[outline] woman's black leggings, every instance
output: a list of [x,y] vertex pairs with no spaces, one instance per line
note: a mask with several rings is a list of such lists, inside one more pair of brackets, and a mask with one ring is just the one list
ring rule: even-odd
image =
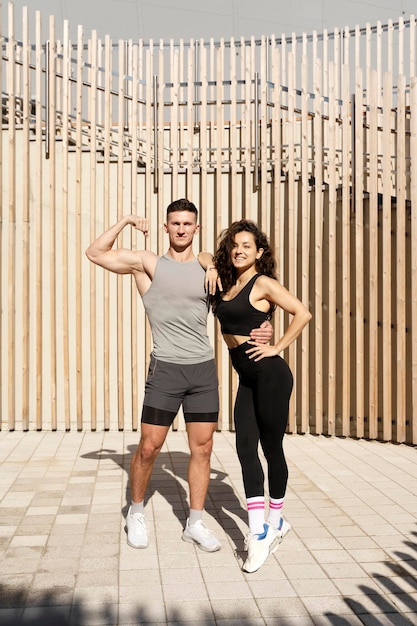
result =
[[290,368],[280,356],[266,357],[257,362],[249,358],[246,352],[251,346],[245,343],[229,351],[233,366],[239,375],[239,385],[234,410],[237,452],[241,465],[246,498],[264,495],[264,474],[258,453],[258,445],[260,441],[267,462],[268,472],[269,496],[278,499],[284,497],[288,478],[288,469],[283,450],[283,439],[287,424],[289,403],[293,385],[293,378]]

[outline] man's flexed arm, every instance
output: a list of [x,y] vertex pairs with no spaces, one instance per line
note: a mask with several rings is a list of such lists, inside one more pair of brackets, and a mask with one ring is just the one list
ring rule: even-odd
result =
[[142,257],[139,252],[122,248],[115,250],[112,249],[115,242],[118,236],[125,227],[129,225],[147,235],[148,231],[148,219],[131,215],[122,218],[114,225],[97,238],[86,250],[86,255],[90,261],[106,269],[119,274],[129,274],[138,271],[144,271]]

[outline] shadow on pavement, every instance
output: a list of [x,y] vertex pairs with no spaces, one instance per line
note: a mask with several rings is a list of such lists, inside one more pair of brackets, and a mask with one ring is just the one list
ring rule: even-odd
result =
[[[187,500],[188,494],[187,477],[189,454],[181,451],[172,451],[168,452],[160,452],[155,461],[152,475],[145,499],[145,505],[157,491],[171,505],[173,513],[185,527],[185,523],[189,506]],[[226,481],[228,475],[222,471],[212,467],[209,490],[206,502],[205,510],[215,518],[234,543],[236,547],[236,556],[244,557],[244,537],[241,529],[236,522],[236,517],[241,519],[247,525],[247,513],[233,489]],[[129,445],[125,453],[110,449],[102,449],[83,454],[82,458],[102,460],[109,459],[122,468],[129,474],[131,460],[136,449],[136,445]],[[126,489],[126,503],[122,510],[122,514],[126,517],[130,499],[129,482]]]
[[[384,626],[389,623],[398,626],[407,626],[417,623],[417,541],[405,541],[404,544],[409,551],[395,550],[394,554],[399,561],[386,562],[387,574],[374,573],[373,577],[381,588],[380,594],[373,589],[364,585],[358,585],[358,595],[366,596],[367,600],[366,605],[356,599],[348,597],[343,598],[347,605],[365,626]],[[350,626],[349,621],[338,616],[326,613],[329,623],[339,626]],[[417,538],[417,531],[411,534]]]

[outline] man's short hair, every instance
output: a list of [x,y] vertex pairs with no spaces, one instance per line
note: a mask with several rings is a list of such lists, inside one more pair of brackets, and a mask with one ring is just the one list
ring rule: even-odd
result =
[[178,211],[187,211],[191,212],[195,215],[197,220],[198,215],[198,211],[195,205],[190,201],[186,199],[182,198],[172,202],[168,205],[166,213],[167,217],[171,213]]

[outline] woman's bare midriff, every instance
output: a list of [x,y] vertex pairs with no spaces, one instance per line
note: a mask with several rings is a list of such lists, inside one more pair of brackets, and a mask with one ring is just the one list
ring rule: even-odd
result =
[[223,334],[223,337],[226,344],[229,349],[231,349],[235,348],[244,343],[250,340],[250,336],[244,336],[228,334]]

